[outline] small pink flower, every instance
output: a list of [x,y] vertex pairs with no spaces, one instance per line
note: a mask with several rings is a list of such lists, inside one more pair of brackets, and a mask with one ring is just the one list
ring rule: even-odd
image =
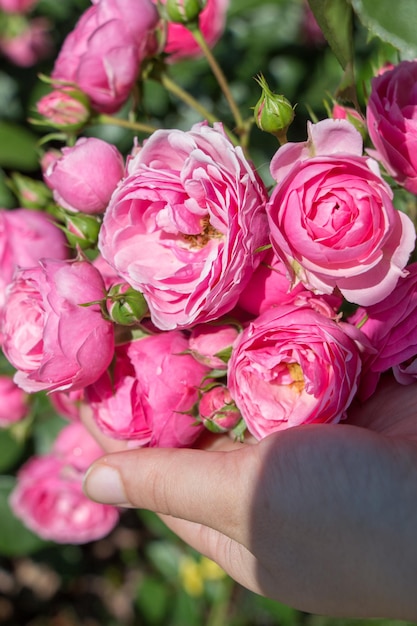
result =
[[115,191],[104,216],[99,238],[99,247],[103,256],[132,287],[143,293],[148,303],[153,323],[162,330],[181,328],[215,319],[232,309],[262,256],[257,249],[267,242],[267,224],[265,212],[266,189],[240,148],[234,147],[219,124],[212,128],[204,123],[195,125],[187,132],[176,130],[157,130],[145,143],[128,165],[128,174]]
[[102,450],[81,424],[77,423],[68,426],[62,430],[51,452],[47,455],[31,457],[21,468],[18,473],[16,486],[10,497],[10,505],[15,515],[30,529],[46,540],[62,543],[81,544],[102,538],[112,530],[119,520],[119,512],[115,507],[96,503],[88,499],[82,491],[82,483],[85,470],[97,458],[102,455]]
[[12,378],[8,376],[0,375],[0,428],[5,428],[21,420],[28,415],[29,409],[26,393],[13,382]]
[[370,153],[383,164],[389,174],[400,184],[412,193],[417,194],[417,95],[415,87],[417,79],[417,60],[403,61],[391,68],[386,69],[372,80],[372,86],[367,105],[367,111],[366,115],[369,135],[376,150]]
[[11,13],[15,13],[19,14],[26,13],[32,10],[32,9],[38,2],[38,0],[0,0],[0,10],[6,12]]
[[[163,51],[168,54],[168,62],[176,62],[184,58],[197,57],[202,56],[202,52],[200,47],[193,36],[188,29],[180,24],[174,23],[168,23],[167,40]],[[207,0],[206,5],[199,17],[199,26],[208,44],[212,47],[216,44],[224,31],[229,0]],[[155,4],[158,0],[153,0]],[[161,0],[164,4],[166,0]]]
[[191,413],[198,400],[198,389],[209,370],[187,353],[188,341],[179,330],[149,336],[116,347],[114,364],[111,373],[107,372],[95,383],[86,389],[86,401],[91,406],[95,420],[105,434],[114,438],[131,440],[132,445],[158,447],[186,447],[191,445],[201,433],[203,427],[195,419]]
[[82,127],[88,120],[90,116],[90,111],[87,97],[80,92],[68,87],[64,87],[61,89],[57,89],[42,97],[36,104],[37,112],[47,120],[53,126],[67,130],[76,130]]
[[95,381],[110,364],[114,351],[113,325],[102,317],[98,304],[87,306],[81,305],[103,299],[104,286],[99,272],[87,261],[66,262],[53,259],[43,259],[36,267],[18,271],[9,289],[3,321],[4,353],[17,370],[14,379],[19,386],[29,393],[41,390],[77,390]]
[[122,156],[116,147],[103,140],[92,137],[88,138],[82,137],[71,147],[63,148],[61,157],[51,163],[44,174],[44,178],[48,186],[52,189],[56,202],[68,210],[91,214],[95,214],[104,212],[112,194],[124,174],[124,162]]
[[318,293],[330,294],[337,288],[347,300],[357,304],[369,305],[378,302],[391,293],[400,277],[405,275],[405,267],[415,242],[415,228],[409,217],[394,208],[392,201],[392,191],[382,178],[376,162],[369,158],[361,156],[361,135],[345,120],[325,120],[309,127],[310,140],[304,143],[283,145],[271,161],[271,172],[278,182],[267,205],[271,241],[274,251],[285,263],[293,281],[300,281],[308,288]]
[[98,0],[84,12],[74,29],[67,37],[56,60],[52,74],[54,79],[75,84],[89,96],[93,108],[103,113],[112,113],[118,110],[130,95],[139,72],[140,66],[145,57],[154,51],[155,45],[153,34],[159,20],[159,15],[151,0]]
[[342,325],[308,306],[283,305],[269,309],[249,324],[236,341],[228,367],[228,386],[231,394],[244,419],[251,434],[259,440],[276,431],[303,424],[337,422],[342,419],[356,392],[361,363],[357,341],[361,339],[360,332],[346,324]]

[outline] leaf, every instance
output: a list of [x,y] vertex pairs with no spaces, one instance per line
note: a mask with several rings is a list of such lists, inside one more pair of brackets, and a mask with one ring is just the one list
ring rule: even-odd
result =
[[17,481],[12,476],[0,476],[0,554],[11,557],[26,555],[47,545],[44,541],[25,527],[13,514],[8,503],[8,498]]
[[417,36],[416,32],[417,16],[417,2],[414,0],[397,0],[394,5],[392,0],[350,0],[354,10],[362,23],[372,34],[389,43],[399,50],[407,57],[412,58],[417,55]]
[[0,167],[11,169],[17,169],[27,171],[31,171],[35,170],[39,167],[37,147],[37,137],[27,129],[15,123],[0,121]]
[[353,47],[352,24],[352,9],[347,0],[308,0],[310,7],[319,26],[343,69],[353,66]]

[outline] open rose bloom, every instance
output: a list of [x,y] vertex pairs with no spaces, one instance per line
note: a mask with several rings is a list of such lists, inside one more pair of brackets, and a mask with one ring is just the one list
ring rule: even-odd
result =
[[162,330],[188,327],[198,322],[213,320],[230,311],[236,304],[240,294],[262,258],[259,248],[268,243],[267,225],[265,211],[266,189],[241,149],[233,146],[220,125],[197,124],[188,132],[177,130],[157,130],[145,143],[128,165],[128,174],[115,191],[105,213],[98,245],[103,256],[130,285],[143,293],[148,303],[153,323]]

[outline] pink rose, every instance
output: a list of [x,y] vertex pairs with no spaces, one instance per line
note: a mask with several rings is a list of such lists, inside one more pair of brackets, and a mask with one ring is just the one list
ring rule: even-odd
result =
[[54,222],[51,217],[43,213],[22,208],[13,210],[0,209],[0,312],[4,306],[6,286],[12,281],[15,270],[19,267],[31,267],[37,264],[38,260],[43,257],[48,256],[63,260],[68,257],[68,249],[66,239],[62,232]]
[[95,381],[110,364],[114,351],[113,325],[102,317],[99,305],[81,306],[86,303],[100,300],[104,294],[104,284],[98,271],[87,261],[64,262],[53,259],[42,259],[36,267],[19,271],[9,289],[3,322],[4,354],[17,370],[13,380],[28,393],[40,390],[77,390]]
[[270,309],[250,323],[235,343],[228,369],[228,385],[231,395],[240,411],[251,434],[259,440],[276,431],[303,424],[337,422],[342,419],[355,394],[361,366],[359,350],[355,341],[361,338],[360,331],[346,324],[340,324],[309,307],[285,305]]
[[26,13],[30,11],[38,2],[38,0],[0,0],[0,10],[5,12],[14,13]]
[[80,410],[83,399],[83,391],[81,388],[80,390],[67,392],[60,392],[56,391],[48,395],[49,399],[56,412],[67,419],[76,421],[80,420]]
[[129,96],[139,73],[140,64],[146,56],[154,51],[155,45],[153,33],[159,20],[158,12],[150,0],[100,0],[84,12],[74,29],[67,37],[56,60],[52,75],[55,80],[74,83],[88,95],[94,108],[100,112],[112,113],[118,110]]
[[104,257],[131,286],[144,293],[154,324],[162,330],[184,327],[214,319],[231,310],[262,256],[257,250],[267,242],[267,224],[264,207],[267,197],[265,187],[240,149],[233,146],[218,123],[212,128],[205,123],[194,125],[190,131],[172,130],[157,130],[146,142],[129,164],[129,174],[118,186],[105,213],[99,239],[99,247]]
[[[278,151],[271,164],[271,173],[279,181],[267,206],[272,246],[276,253],[285,263],[293,281],[300,281],[310,289],[318,293],[330,294],[337,287],[346,299],[357,304],[368,305],[378,302],[392,292],[400,276],[405,276],[405,266],[414,247],[415,237],[414,225],[406,215],[395,209],[392,203],[392,191],[380,175],[376,162],[355,152],[346,151],[350,147],[343,135],[361,136],[348,122],[341,120],[326,120],[326,125],[317,124],[313,129],[318,140],[310,144],[287,144]],[[341,146],[342,152],[338,152],[337,126],[343,129]],[[316,156],[308,156],[312,150]]]
[[[202,56],[201,48],[189,30],[180,24],[174,23],[168,23],[167,38],[163,51],[169,55],[168,62],[176,62],[184,58],[195,57]],[[216,44],[224,31],[229,0],[207,0],[206,6],[200,14],[199,19],[199,26],[208,44],[212,47]],[[153,0],[156,5],[158,0]],[[162,0],[164,5],[166,0]]]
[[235,428],[242,419],[241,415],[234,402],[228,389],[222,385],[217,385],[203,393],[199,402],[199,414],[206,428],[212,432],[220,433],[230,431]]
[[95,383],[86,389],[86,400],[92,408],[94,417],[101,430],[107,435],[119,439],[128,439],[132,441],[132,445],[158,447],[186,447],[192,444],[201,433],[202,425],[197,424],[191,411],[198,400],[198,389],[209,370],[186,353],[188,346],[188,341],[179,330],[145,337],[116,347],[114,365],[111,373],[107,372]]
[[41,60],[51,55],[53,47],[51,36],[51,23],[46,19],[42,17],[39,17],[28,20],[23,29],[13,36],[6,36],[0,37],[0,52],[16,65],[22,67],[31,67]]
[[81,424],[77,423],[63,428],[50,454],[33,457],[20,469],[17,478],[17,484],[10,497],[10,505],[15,515],[30,529],[44,539],[60,543],[82,544],[102,538],[112,530],[119,520],[119,511],[114,507],[93,502],[82,493],[82,482],[85,471],[92,462],[102,454],[101,449]]
[[189,340],[189,349],[194,358],[211,369],[226,370],[227,366],[228,353],[231,352],[232,346],[238,335],[239,331],[237,327],[233,325],[221,324],[201,324],[192,328]]
[[396,287],[389,297],[372,306],[358,309],[349,321],[353,324],[357,324],[365,335],[369,338],[372,349],[365,352],[363,369],[359,394],[361,399],[365,400],[373,394],[382,373],[392,368],[395,377],[399,383],[409,384],[417,380],[417,263],[413,263],[407,267],[407,275],[399,280]]
[[387,70],[373,79],[371,91],[368,101],[366,115],[369,135],[376,150],[371,152],[372,156],[380,160],[390,175],[410,192],[417,194],[417,93],[415,87],[417,79],[417,60],[400,62],[397,66]]
[[11,377],[3,375],[0,375],[0,428],[5,428],[23,419],[28,414],[29,410],[26,393],[15,384]]
[[51,163],[44,174],[45,183],[53,190],[54,200],[69,211],[78,211],[89,214],[95,214],[104,212],[112,194],[124,174],[124,159],[116,147],[98,138],[88,138],[82,137],[71,147],[63,148],[61,157]]

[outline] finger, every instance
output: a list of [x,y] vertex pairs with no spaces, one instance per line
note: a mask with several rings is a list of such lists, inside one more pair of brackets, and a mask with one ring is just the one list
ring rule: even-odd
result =
[[193,548],[215,562],[230,576],[241,585],[254,592],[262,593],[257,581],[258,562],[251,552],[241,544],[211,528],[200,524],[168,516],[160,516],[166,525],[177,535]]
[[87,496],[96,501],[119,506],[132,506],[151,510],[163,514],[203,524],[217,530],[242,543],[246,543],[249,525],[250,503],[253,499],[258,472],[255,466],[256,456],[253,452],[257,446],[239,446],[235,450],[224,452],[187,449],[167,449],[149,448],[110,454],[96,461],[90,468],[85,478],[84,489]]

